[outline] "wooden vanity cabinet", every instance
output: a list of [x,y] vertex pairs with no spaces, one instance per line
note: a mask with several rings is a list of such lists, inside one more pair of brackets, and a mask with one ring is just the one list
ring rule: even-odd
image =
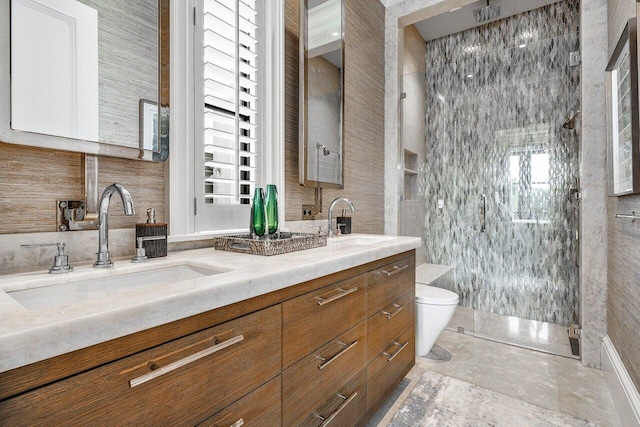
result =
[[414,364],[415,356],[415,336],[413,327],[410,327],[392,341],[384,351],[377,355],[373,361],[367,366],[367,372],[368,409],[370,413],[374,413],[390,394]]
[[[321,403],[314,406],[311,410],[307,412],[303,418],[291,425],[308,427],[306,426],[312,426],[316,427],[323,425],[340,427],[355,426],[361,424],[367,409],[367,389],[366,384],[367,380],[366,369],[363,369],[341,386],[328,393],[326,397]],[[282,426],[288,426],[286,423]]]
[[0,425],[14,426],[57,425],[151,425],[254,426],[330,425],[341,426],[364,425],[414,364],[414,250],[366,264],[102,344],[0,374]]
[[361,274],[303,295],[283,303],[283,368],[287,367],[363,320],[367,317],[367,279],[366,275]]
[[375,269],[368,274],[368,315],[371,316],[387,307],[390,304],[410,292],[415,292],[415,256],[409,256],[392,262]]
[[261,426],[278,426],[282,425],[281,416],[280,394],[281,390],[281,377],[278,376],[249,394],[198,425],[200,427]]
[[368,420],[389,396],[415,363],[415,334],[414,330],[415,286],[415,256],[413,255],[397,259],[370,272],[368,286],[368,332],[367,399],[367,414],[363,420]]
[[277,305],[128,357],[34,390],[0,403],[0,424],[9,426],[62,425],[195,425],[224,408],[281,373],[281,306]]
[[364,321],[337,337],[321,348],[313,352],[290,368],[284,371],[282,375],[283,387],[283,425],[288,426],[297,425],[311,413],[316,408],[321,405],[342,386],[351,377],[365,367],[367,362],[366,357],[367,325]]

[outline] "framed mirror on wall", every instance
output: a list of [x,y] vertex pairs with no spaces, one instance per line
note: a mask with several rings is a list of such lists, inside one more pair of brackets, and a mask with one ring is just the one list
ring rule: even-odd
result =
[[299,91],[300,95],[299,164],[300,185],[320,188],[344,188],[344,151],[343,134],[344,104],[344,0],[300,0],[300,52],[299,56],[300,72]]
[[615,196],[640,193],[640,148],[639,131],[640,123],[638,95],[638,70],[637,29],[636,18],[630,19],[620,38],[606,68],[607,74],[607,117],[608,139],[608,176],[609,194]]
[[116,157],[158,161],[167,160],[169,152],[169,0],[111,1],[89,0],[0,0],[0,9],[3,22],[0,26],[0,138],[2,142]]

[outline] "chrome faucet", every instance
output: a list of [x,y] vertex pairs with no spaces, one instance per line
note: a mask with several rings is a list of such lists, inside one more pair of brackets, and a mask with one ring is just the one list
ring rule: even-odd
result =
[[328,209],[328,237],[333,237],[332,225],[332,221],[333,215],[332,213],[333,209],[338,202],[343,201],[349,205],[351,212],[355,212],[355,208],[353,204],[348,198],[344,197],[338,197],[332,201]]
[[114,266],[110,258],[108,247],[108,214],[110,199],[113,193],[117,192],[120,196],[122,200],[124,208],[124,212],[127,216],[131,216],[135,214],[134,204],[131,195],[125,187],[120,184],[115,183],[107,187],[101,196],[99,208],[99,249],[97,255],[97,260],[94,264],[93,267],[106,268]]

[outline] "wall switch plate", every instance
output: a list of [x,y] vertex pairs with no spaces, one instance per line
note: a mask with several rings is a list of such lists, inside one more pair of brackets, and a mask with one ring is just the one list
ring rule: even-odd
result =
[[313,219],[313,215],[314,205],[302,205],[302,219],[305,220],[309,220]]

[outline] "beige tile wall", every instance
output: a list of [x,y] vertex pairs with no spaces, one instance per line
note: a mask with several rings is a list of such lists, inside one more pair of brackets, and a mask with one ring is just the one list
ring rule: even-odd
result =
[[[354,232],[382,233],[384,218],[383,172],[384,150],[383,128],[384,84],[384,8],[381,3],[364,0],[346,0],[345,98],[345,189],[324,191],[325,211],[332,198],[343,195],[353,199],[357,211],[354,215]],[[56,200],[83,199],[82,154],[0,143],[0,234],[55,231]],[[144,222],[146,209],[154,206],[160,221],[164,218],[164,164],[100,157],[99,162],[99,185],[101,189],[114,182],[121,183],[130,190],[137,209],[136,217],[124,217],[119,200],[114,197],[112,202],[110,228],[131,228],[138,222]],[[286,0],[286,189],[286,216],[288,220],[301,219],[301,204],[306,203],[313,204],[313,190],[298,185],[298,0]]]
[[[0,143],[0,234],[56,231],[56,200],[84,200],[84,184],[82,180],[83,166],[83,155],[77,153]],[[105,157],[99,157],[99,188],[102,189],[115,182],[121,183],[131,192],[137,210],[135,217],[124,217],[121,202],[114,197],[112,202],[110,224],[112,228],[134,227],[136,222],[144,222],[146,218],[146,209],[152,206],[157,209],[158,219],[164,218],[164,165],[154,163]]]

